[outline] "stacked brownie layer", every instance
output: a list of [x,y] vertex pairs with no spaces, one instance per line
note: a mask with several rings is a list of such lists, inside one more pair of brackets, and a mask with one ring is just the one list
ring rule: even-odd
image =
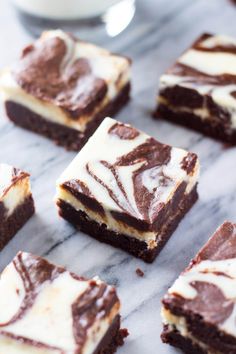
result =
[[33,214],[34,212],[34,204],[31,192],[29,174],[19,169],[13,167],[6,164],[0,164],[0,249],[2,249],[8,242]]
[[8,117],[16,124],[23,127],[46,136],[69,149],[77,150],[81,148],[106,115],[113,115],[125,104],[129,97],[130,85],[130,62],[127,58],[113,54],[106,50],[86,42],[80,41],[61,31],[57,30],[43,33],[40,39],[23,50],[21,58],[14,68],[5,70],[1,75],[1,87]]
[[218,35],[205,34],[200,37],[177,61],[160,79],[160,91],[158,99],[158,107],[156,116],[182,124],[200,131],[215,138],[231,143],[236,144],[236,43],[235,39],[230,38]]
[[162,336],[163,341],[181,349],[186,353],[197,354],[231,354],[236,352],[236,328],[235,324],[236,302],[236,224],[225,222],[216,232],[210,240],[202,249],[169,290],[163,301],[163,308],[162,312],[164,324],[164,330]]
[[199,164],[197,156],[184,150],[175,148],[162,144],[149,136],[128,125],[106,118],[84,147],[58,180],[56,197],[60,215],[84,231],[97,239],[121,248],[148,262],[152,262],[178,224],[197,198],[197,193],[196,189],[199,169]]

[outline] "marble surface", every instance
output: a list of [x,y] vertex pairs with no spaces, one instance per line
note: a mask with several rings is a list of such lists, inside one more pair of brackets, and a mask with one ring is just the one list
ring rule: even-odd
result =
[[[121,251],[100,243],[83,234],[78,233],[68,224],[58,217],[53,201],[55,190],[55,180],[75,155],[67,152],[41,137],[15,127],[5,119],[3,110],[0,111],[0,161],[12,164],[30,172],[37,213],[0,254],[0,266],[1,270],[20,249],[45,256],[50,260],[59,263],[84,276],[98,275],[107,282],[116,285],[123,304],[122,311],[125,326],[129,327],[130,335],[125,346],[119,350],[118,354],[167,354],[177,351],[161,343],[160,336],[161,329],[160,308],[160,301],[167,289],[218,225],[226,219],[236,221],[236,148],[227,148],[224,144],[216,142],[199,134],[163,121],[153,121],[150,114],[154,108],[159,76],[190,43],[200,34],[205,31],[215,32],[236,36],[235,18],[236,10],[227,0],[173,0],[139,0],[136,16],[130,27],[121,35],[116,38],[106,41],[105,45],[112,50],[123,53],[133,58],[133,97],[130,103],[118,116],[120,120],[131,123],[164,142],[194,151],[199,155],[201,163],[201,175],[199,187],[200,199],[181,224],[155,262],[151,265],[147,265]],[[30,37],[21,27],[16,19],[8,0],[0,0],[0,68],[14,61],[23,45],[31,41]],[[146,273],[143,278],[138,277],[135,272],[138,266]]]

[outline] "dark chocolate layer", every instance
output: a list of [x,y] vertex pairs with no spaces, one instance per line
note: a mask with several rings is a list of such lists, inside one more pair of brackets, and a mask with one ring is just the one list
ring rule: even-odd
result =
[[108,290],[107,285],[103,283],[98,285],[95,281],[90,281],[89,287],[87,289],[84,293],[82,293],[72,305],[73,331],[75,340],[79,348],[85,343],[89,329],[97,319],[101,319],[106,317],[110,312],[115,304],[119,301],[114,288]]
[[[174,64],[171,68],[167,70],[166,74],[173,78],[173,84],[168,84],[163,77],[163,81],[160,88],[159,97],[167,101],[160,104],[157,110],[157,114],[165,119],[171,120],[199,131],[218,139],[235,144],[235,137],[236,133],[232,123],[232,112],[233,108],[231,104],[225,106],[220,104],[216,99],[217,95],[221,94],[219,90],[226,88],[226,92],[221,95],[227,95],[229,101],[236,97],[236,90],[234,89],[236,82],[236,76],[233,70],[229,67],[221,71],[214,63],[214,57],[219,60],[224,64],[224,60],[228,60],[230,55],[236,57],[236,46],[234,40],[226,39],[209,34],[205,34],[199,37],[192,46]],[[205,119],[198,118],[193,111],[198,109],[208,112],[208,117]],[[204,55],[212,55],[213,68],[210,67],[210,58],[207,59],[205,66],[201,67],[201,59],[204,63]],[[177,112],[177,108],[186,108],[189,112]],[[218,54],[226,56],[221,58]],[[191,55],[195,56],[191,61]],[[197,65],[199,55],[199,65]]]
[[[98,157],[96,163],[103,172],[99,173],[92,161],[87,160],[84,164],[87,177],[103,190],[105,195],[117,206],[117,211],[111,211],[113,217],[118,221],[142,231],[151,231],[158,232],[166,221],[170,214],[175,213],[179,201],[183,196],[186,189],[186,184],[184,181],[177,189],[178,181],[178,175],[174,176],[168,172],[168,168],[172,161],[173,154],[179,153],[170,146],[159,142],[153,138],[145,136],[141,143],[136,142],[137,137],[142,133],[130,126],[117,122],[112,122],[104,132],[108,142],[106,148],[112,150],[113,138],[115,134],[117,144],[123,145],[125,140],[135,140],[126,154],[120,154],[114,151],[116,157],[112,163],[106,158],[106,154]],[[104,212],[101,200],[99,204],[94,195],[93,185],[86,184],[86,178],[80,179],[78,172],[78,178],[64,182],[60,187],[66,189],[88,207],[104,215]],[[176,164],[176,171],[183,170],[188,174],[195,173],[197,158],[196,154],[184,152],[182,158]],[[122,169],[128,171],[127,178],[130,179],[132,186],[132,199],[129,195],[129,191],[126,190],[126,181],[121,175]],[[168,204],[167,197],[161,198],[167,189],[172,196]],[[103,173],[110,176],[112,183],[108,183],[106,178],[103,177]]]
[[185,196],[182,200],[179,201],[178,209],[171,214],[165,224],[161,234],[158,235],[158,245],[153,249],[148,249],[146,243],[137,239],[123,234],[119,234],[108,229],[105,224],[101,225],[90,219],[83,211],[77,211],[69,204],[61,200],[57,201],[60,216],[67,220],[80,230],[88,234],[99,241],[110,244],[115,247],[120,248],[149,263],[153,262],[156,257],[177,227],[180,221],[196,201],[198,196],[195,187],[190,194]]
[[[202,313],[195,313],[191,310],[185,309],[181,303],[168,302],[168,300],[164,300],[164,307],[170,310],[172,314],[186,318],[187,327],[188,331],[199,341],[212,348],[212,350],[221,352],[225,354],[229,354],[236,353],[236,340],[233,336],[229,335],[222,331],[217,327],[217,322],[215,326],[211,322],[205,321],[201,314]],[[220,318],[216,311],[219,311],[220,306],[224,306],[225,303],[220,302],[218,307],[215,298],[214,302],[206,312],[215,311],[211,314],[216,315],[220,321]],[[210,301],[206,301],[204,306],[210,305]],[[224,312],[224,309],[221,309],[220,312]],[[214,319],[213,317],[210,319]]]
[[32,196],[30,196],[25,200],[23,204],[19,205],[9,217],[7,217],[7,211],[4,206],[4,205],[1,201],[0,203],[0,251],[6,245],[23,226],[34,213],[35,211],[34,206],[34,202]]
[[43,117],[35,113],[23,106],[12,101],[7,101],[5,104],[7,116],[12,122],[21,127],[27,129],[51,139],[58,145],[63,146],[67,149],[76,151],[80,150],[102,121],[106,116],[115,115],[126,103],[129,99],[130,91],[130,84],[127,84],[122,90],[117,97],[99,112],[88,125],[84,133],[78,131],[59,124],[50,122]]
[[208,354],[207,351],[203,350],[200,346],[196,344],[190,339],[182,336],[177,330],[173,329],[170,328],[166,325],[161,335],[162,340],[163,342],[171,345],[182,350],[185,354]]
[[[179,205],[185,197],[186,187],[186,183],[182,182],[179,186],[170,200],[165,204],[163,203],[159,209],[155,221],[152,223],[148,222],[148,220],[141,220],[131,215],[126,212],[111,211],[112,217],[124,226],[130,226],[137,230],[143,232],[150,231],[154,231],[160,234],[164,224],[168,224],[168,220],[175,214],[179,207]],[[81,202],[85,207],[102,215],[105,213],[102,206],[90,195],[89,191],[85,190],[79,181],[72,181],[64,183],[62,187],[67,190]],[[193,168],[195,165],[194,158],[194,154],[189,154],[190,160],[185,164],[184,168],[187,168],[188,163],[194,162]],[[139,192],[138,188],[137,190],[138,194]]]
[[[215,284],[198,280],[198,276],[196,274],[196,281],[192,281],[191,285],[196,291],[196,296],[192,299],[185,298],[177,294],[173,293],[168,294],[163,300],[164,307],[176,316],[185,318],[188,330],[195,338],[209,346],[214,350],[227,354],[236,353],[236,338],[232,335],[226,333],[220,326],[226,322],[233,313],[235,304],[234,299],[226,297],[220,287]],[[206,260],[213,261],[221,261],[236,258],[236,225],[226,221],[215,233],[206,245],[200,251],[190,264],[183,274],[187,273],[195,266]],[[214,276],[228,277],[228,275],[221,272],[216,271]]]
[[[230,112],[216,104],[213,100],[209,95],[204,96],[199,94],[196,90],[189,88],[178,86],[177,85],[173,87],[168,87],[165,89],[161,90],[160,95],[167,100],[169,109],[171,109],[171,106],[177,108],[182,107],[186,107],[190,109],[207,109],[211,117],[211,121],[213,125],[219,123],[217,124],[224,125],[225,129],[229,129],[231,120]],[[181,114],[183,112],[178,112]]]
[[160,104],[153,118],[161,118],[173,122],[177,124],[186,126],[187,127],[198,131],[204,134],[221,141],[234,145],[236,144],[236,131],[228,129],[228,125],[223,123],[219,121],[203,120],[199,117],[192,113],[183,112],[177,113],[173,111],[165,105]]
[[120,329],[120,316],[117,316],[113,321],[113,322],[107,332],[98,346],[98,347],[94,352],[93,354],[112,354],[116,352],[119,346],[121,346],[124,344],[124,340],[128,335],[128,331],[125,329]]

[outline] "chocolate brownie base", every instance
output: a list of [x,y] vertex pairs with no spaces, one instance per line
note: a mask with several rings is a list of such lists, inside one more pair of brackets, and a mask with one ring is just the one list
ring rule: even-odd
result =
[[4,249],[3,248],[13,237],[23,226],[34,213],[35,212],[34,203],[32,196],[31,196],[26,199],[24,203],[18,206],[12,214],[8,217],[6,217],[6,211],[3,204],[4,203],[0,203],[0,217],[1,221],[0,226],[0,250]]
[[77,151],[80,150],[102,121],[107,116],[114,116],[128,101],[130,97],[130,84],[127,84],[115,99],[111,102],[100,112],[93,119],[88,125],[84,133],[82,133],[76,130],[57,123],[54,123],[49,121],[43,117],[33,112],[27,108],[13,101],[6,101],[5,104],[6,112],[9,119],[14,123],[19,126],[44,136],[54,141],[58,145],[62,146],[69,150]]
[[190,339],[182,336],[178,330],[174,329],[169,329],[169,325],[165,325],[162,334],[161,333],[161,338],[163,342],[180,349],[185,353],[188,354],[207,354],[207,351],[203,350],[200,346],[195,343]]
[[174,112],[166,106],[162,104],[158,106],[157,110],[154,115],[154,118],[161,118],[166,120],[171,121],[177,124],[182,125],[202,133],[208,136],[221,141],[234,145],[236,145],[236,131],[229,128],[229,126],[222,122],[211,121],[207,120],[203,120],[199,117],[191,113],[178,113]]
[[119,315],[114,319],[112,324],[103,338],[100,343],[97,349],[93,354],[111,354],[115,353],[118,347],[123,345],[124,343],[124,338],[128,336],[128,331],[125,329],[120,329],[120,317]]
[[197,190],[196,186],[178,205],[178,211],[176,215],[170,219],[169,223],[166,223],[165,228],[161,236],[159,234],[157,247],[148,250],[146,243],[135,238],[109,230],[105,224],[99,224],[87,216],[87,214],[82,211],[77,211],[70,204],[58,199],[57,204],[59,208],[59,215],[68,221],[83,232],[88,234],[99,241],[107,243],[115,247],[119,248],[148,263],[152,263],[158,254],[164,246],[178,225],[181,220],[197,200],[198,197]]
[[[212,353],[215,352],[217,353],[228,354],[236,353],[236,341],[235,337],[218,328],[218,323],[214,324],[209,321],[205,321],[202,316],[198,313],[194,313],[189,310],[185,310],[180,304],[176,304],[170,300],[164,298],[163,302],[164,306],[175,316],[179,316],[185,318],[187,325],[187,329],[192,335],[197,340],[201,343],[210,348]],[[165,325],[162,336],[163,341],[177,347],[175,343],[175,338],[181,336],[181,342],[184,341],[186,346],[190,342],[192,343],[191,339],[186,338],[182,338],[181,334],[176,330]],[[197,354],[205,354],[208,352],[202,351],[196,351]],[[208,300],[206,295],[202,301],[203,304],[204,300],[206,305]],[[181,296],[176,300],[181,302]],[[186,351],[186,353],[193,353],[190,351]],[[219,310],[215,312],[219,315]],[[165,338],[169,338],[169,341],[165,340]],[[222,307],[223,309],[227,307]],[[210,308],[210,305],[207,307]],[[173,343],[170,341],[173,340]]]

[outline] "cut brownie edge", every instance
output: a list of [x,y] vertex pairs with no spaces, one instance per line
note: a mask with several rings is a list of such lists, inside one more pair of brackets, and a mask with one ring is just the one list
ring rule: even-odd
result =
[[[236,275],[235,271],[236,257],[236,224],[228,221],[226,221],[218,228],[210,239],[200,250],[170,288],[162,301],[162,309],[161,313],[163,318],[164,330],[162,337],[163,341],[175,346],[180,347],[179,342],[179,336],[184,337],[180,342],[189,343],[189,341],[199,346],[207,353],[222,354],[231,354],[236,353],[235,301],[235,283]],[[178,341],[175,340],[178,334]]]
[[160,104],[157,109],[153,116],[155,120],[160,118],[169,121],[173,122],[181,126],[184,126],[193,130],[197,131],[210,137],[220,141],[230,143],[228,144],[236,145],[236,131],[230,132],[228,131],[228,127],[223,125],[219,120],[219,122],[207,120],[207,119],[203,120],[198,116],[192,113],[184,112],[175,112],[165,105]]
[[100,343],[98,347],[93,354],[112,354],[116,352],[119,346],[121,346],[124,344],[124,340],[128,335],[128,331],[125,329],[121,329],[120,326],[120,315],[119,315],[114,319],[112,324],[103,338]]
[[[235,39],[222,35],[203,34],[190,46],[160,78],[159,92],[157,101],[162,107],[156,109],[167,119],[201,132],[216,139],[235,144],[236,127],[234,118],[236,105],[234,86],[236,79],[234,68],[236,63],[236,43]],[[168,114],[166,108],[169,110]]]
[[208,352],[201,347],[190,339],[182,336],[179,331],[167,325],[165,325],[163,331],[161,335],[161,338],[163,342],[171,345],[182,350],[184,353],[189,354],[208,354]]
[[107,243],[117,248],[119,248],[148,263],[152,263],[164,246],[185,215],[198,199],[197,184],[189,194],[184,197],[180,202],[178,209],[178,213],[165,225],[165,228],[162,234],[158,236],[157,247],[150,249],[148,249],[146,242],[130,236],[118,233],[107,228],[105,224],[100,224],[95,221],[90,219],[86,213],[80,210],[78,211],[69,204],[62,200],[57,200],[57,205],[59,208],[59,215],[71,223],[77,228],[83,232],[88,234],[99,241]]
[[99,112],[96,115],[88,125],[84,133],[60,124],[52,122],[32,111],[26,107],[13,101],[6,101],[5,104],[6,112],[9,119],[15,124],[23,128],[44,136],[54,141],[57,145],[65,147],[68,150],[76,151],[80,150],[99,125],[106,116],[112,116],[118,113],[125,104],[129,101],[131,85],[128,82],[119,93],[114,100],[110,102]]
[[1,221],[0,230],[0,250],[4,249],[3,248],[14,236],[24,225],[34,213],[35,211],[34,203],[32,195],[30,195],[30,196],[26,198],[24,202],[18,206],[10,216],[3,217],[3,220]]
[[[171,339],[174,331],[174,338],[177,334],[182,337],[182,341],[194,343],[194,345],[206,348],[211,348],[210,353],[217,353],[230,354],[236,352],[236,342],[234,337],[217,328],[217,325],[208,321],[204,321],[201,315],[192,311],[186,310],[172,304],[171,300],[165,299],[165,297],[163,301],[164,309],[163,314],[167,321],[167,324],[164,324],[163,334],[161,336],[163,342],[168,343],[174,346],[179,346],[169,341],[169,342],[165,340],[165,335],[168,338],[169,331],[171,334]],[[168,312],[172,319],[176,319],[175,320],[174,324],[168,323],[169,319]],[[179,329],[178,325],[180,325],[180,328],[184,327],[184,336],[177,330]],[[166,312],[167,318],[164,314]]]

